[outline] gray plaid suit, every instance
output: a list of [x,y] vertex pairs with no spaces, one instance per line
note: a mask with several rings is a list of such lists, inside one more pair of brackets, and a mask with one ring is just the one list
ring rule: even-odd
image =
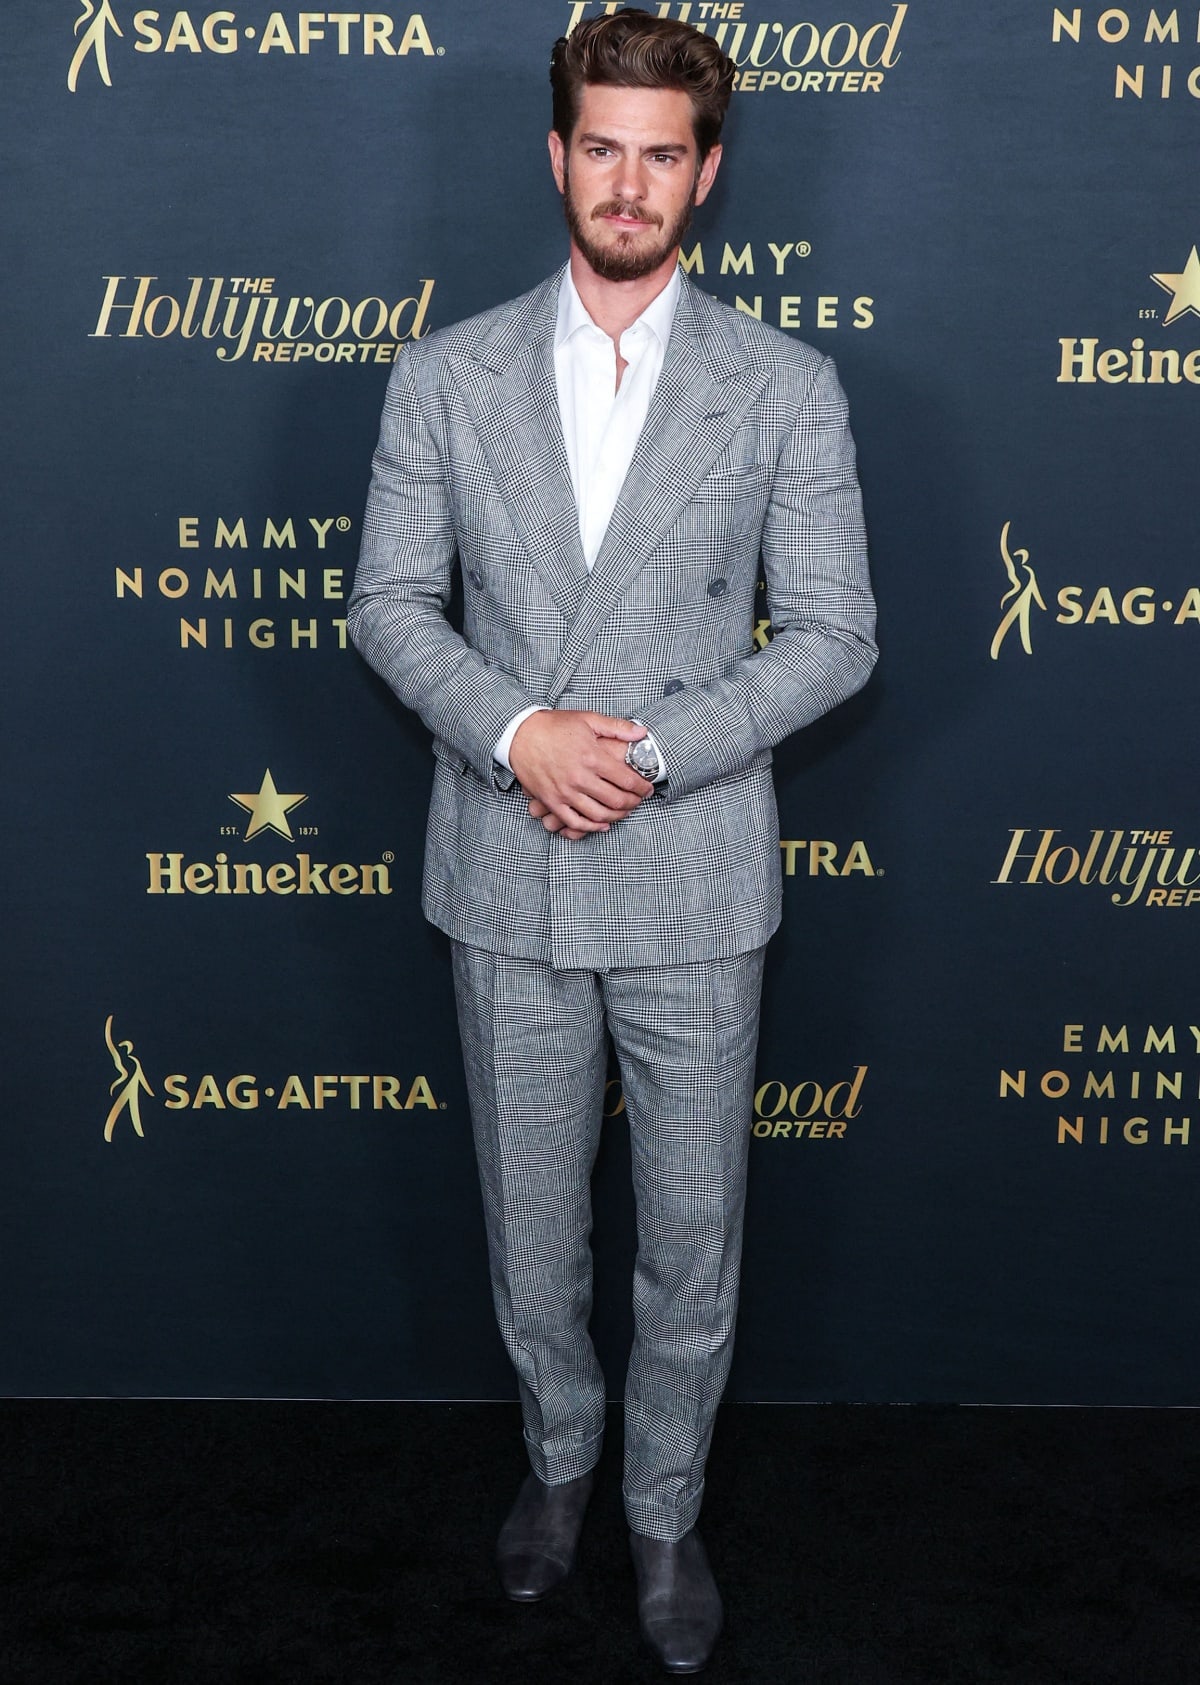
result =
[[[862,686],[874,663],[873,612],[853,451],[842,394],[830,360],[683,282],[669,344],[644,428],[593,571],[586,569],[558,411],[552,350],[560,275],[520,298],[411,345],[389,381],[348,624],[357,648],[432,731],[436,766],[427,833],[424,910],[454,940],[456,985],[500,1326],[519,1376],[531,1462],[543,1479],[562,1482],[592,1466],[604,1392],[586,1329],[591,1294],[588,1183],[599,1123],[606,1024],[616,1044],[628,1103],[638,1203],[637,1333],[627,1386],[626,1505],[635,1530],[669,1540],[688,1530],[700,1505],[704,1457],[732,1346],[762,948],[780,920],[781,880],[770,749]],[[547,833],[492,750],[513,717],[533,702],[642,720],[656,737],[667,783],[607,832],[572,841]],[[753,647],[760,556],[774,636],[765,650]],[[456,558],[463,575],[463,634],[444,618]]]

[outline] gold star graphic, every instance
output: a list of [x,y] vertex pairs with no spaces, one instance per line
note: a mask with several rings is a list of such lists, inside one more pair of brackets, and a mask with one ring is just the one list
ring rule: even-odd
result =
[[1168,325],[1181,316],[1190,312],[1200,316],[1200,257],[1194,244],[1181,274],[1154,274],[1150,277],[1163,289],[1173,294],[1171,306],[1163,319],[1164,325]]
[[307,799],[305,794],[282,794],[277,791],[271,772],[267,768],[258,793],[231,793],[228,798],[251,814],[251,821],[245,833],[245,840],[249,840],[264,829],[269,829],[290,840],[293,835],[287,816],[290,811]]

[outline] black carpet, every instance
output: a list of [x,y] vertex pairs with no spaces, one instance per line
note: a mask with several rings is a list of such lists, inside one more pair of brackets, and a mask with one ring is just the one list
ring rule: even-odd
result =
[[[494,1535],[525,1470],[515,1407],[504,1405],[79,1401],[0,1403],[4,1475],[0,1671],[5,1685],[336,1682],[451,1685],[665,1680],[640,1644],[619,1491],[619,1416],[614,1418],[575,1578],[543,1606],[511,1606],[498,1592],[490,1562]],[[726,1629],[705,1679],[712,1685],[813,1681],[828,1685],[1193,1685],[1200,1680],[1200,1414],[1188,1412],[730,1405],[718,1421],[702,1529],[726,1604]]]

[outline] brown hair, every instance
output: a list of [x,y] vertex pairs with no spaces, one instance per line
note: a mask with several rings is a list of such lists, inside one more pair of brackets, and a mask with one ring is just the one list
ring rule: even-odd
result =
[[736,73],[734,64],[718,44],[688,24],[632,8],[584,21],[569,36],[558,39],[551,53],[552,125],[566,145],[577,121],[582,87],[587,84],[629,87],[677,89],[688,94],[692,105],[694,137],[702,160],[719,140]]

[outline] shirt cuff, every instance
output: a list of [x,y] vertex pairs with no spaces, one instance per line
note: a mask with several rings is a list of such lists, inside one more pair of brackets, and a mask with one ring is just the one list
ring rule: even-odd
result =
[[523,710],[512,720],[495,746],[493,752],[493,759],[509,771],[513,771],[509,758],[509,754],[513,740],[519,727],[534,713],[547,710],[542,705],[533,705]]
[[646,740],[650,743],[658,757],[659,771],[655,778],[652,782],[657,786],[665,782],[667,777],[663,755],[657,741],[652,733],[648,731],[645,734]]

